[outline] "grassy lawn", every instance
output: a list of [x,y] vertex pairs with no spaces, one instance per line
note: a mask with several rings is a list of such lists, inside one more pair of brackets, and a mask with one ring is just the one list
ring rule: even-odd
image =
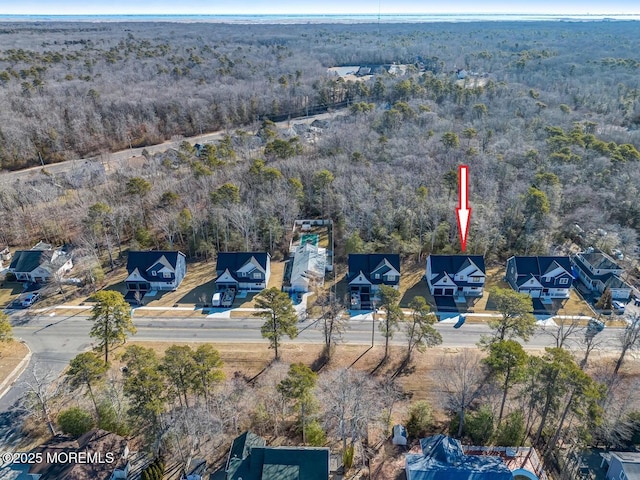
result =
[[280,290],[282,286],[284,275],[285,265],[285,261],[272,261],[270,267],[271,271],[269,280],[266,288],[270,288],[274,287]]
[[13,341],[4,343],[0,343],[0,383],[2,383],[28,353],[28,349],[26,345],[18,341]]
[[426,281],[424,280],[425,270],[424,265],[416,263],[409,263],[401,265],[401,276],[399,290],[401,295],[401,299],[399,305],[403,308],[407,308],[412,300],[417,296],[421,296],[425,298],[429,301],[432,300]]
[[22,283],[16,282],[2,282],[2,288],[0,288],[0,307],[5,307],[15,300],[19,296],[23,289]]
[[590,307],[579,295],[575,290],[571,289],[570,292],[570,297],[562,307],[558,311],[558,315],[575,315],[588,316],[595,315]]

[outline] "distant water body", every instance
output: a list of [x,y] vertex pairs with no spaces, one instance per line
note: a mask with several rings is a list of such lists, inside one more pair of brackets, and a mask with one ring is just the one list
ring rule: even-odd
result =
[[344,15],[4,15],[0,14],[0,22],[79,22],[102,23],[127,22],[161,22],[184,23],[218,23],[241,24],[325,24],[329,23],[340,24],[363,23],[430,23],[447,22],[451,23],[466,22],[538,22],[542,21],[557,22],[621,21],[640,21],[640,15],[636,14],[630,15],[587,15],[497,14],[444,14],[378,15],[374,14]]

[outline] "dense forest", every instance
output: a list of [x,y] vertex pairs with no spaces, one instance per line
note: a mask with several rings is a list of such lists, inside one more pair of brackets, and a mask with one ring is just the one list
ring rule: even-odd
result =
[[[294,217],[323,216],[336,220],[339,251],[387,250],[413,255],[456,249],[455,207],[458,164],[469,164],[473,213],[469,249],[498,260],[514,253],[542,253],[566,250],[571,243],[619,250],[634,257],[640,220],[638,203],[640,127],[638,31],[633,22],[541,23],[506,23],[355,25],[92,24],[4,24],[0,33],[0,166],[11,169],[94,155],[104,160],[111,151],[224,128],[230,135],[198,154],[186,141],[180,151],[146,156],[144,164],[106,170],[79,169],[54,177],[45,170],[39,178],[1,186],[2,244],[25,245],[40,239],[87,247],[87,256],[105,258],[127,246],[183,248],[192,256],[207,257],[219,250],[266,249],[277,255]],[[321,129],[278,129],[267,119],[346,101],[350,106]],[[327,66],[393,63],[410,64],[405,75],[378,74],[365,81],[345,81],[327,72]],[[462,68],[470,73],[464,81],[454,73]]]
[[[210,260],[220,251],[268,250],[277,261],[287,254],[292,223],[297,218],[333,218],[338,270],[349,252],[399,252],[405,260],[422,260],[427,253],[459,252],[455,215],[459,165],[469,165],[472,217],[467,252],[485,254],[488,263],[499,263],[514,254],[566,253],[591,246],[624,255],[624,267],[637,275],[640,165],[640,30],[634,22],[500,22],[496,23],[344,25],[240,25],[159,23],[0,24],[0,168],[6,171],[43,165],[22,175],[0,174],[0,246],[27,247],[39,241],[73,246],[74,274],[97,286],[106,269],[115,268],[129,248],[180,248],[193,260]],[[128,372],[124,383],[104,382],[82,415],[114,430],[163,425],[175,451],[201,443],[215,452],[245,427],[276,437],[303,421],[300,400],[289,395],[290,377],[308,379],[309,445],[341,441],[343,454],[356,444],[363,448],[371,424],[385,434],[394,402],[403,398],[397,386],[348,369],[325,370],[317,377],[300,366],[273,363],[256,382],[237,374],[224,381],[219,352],[176,345],[160,355],[148,348],[129,346],[120,360]],[[436,422],[429,404],[415,400],[405,418],[416,437],[447,423],[452,433],[478,443],[521,444],[528,436],[547,453],[566,440],[570,451],[591,443],[625,447],[638,436],[637,379],[588,359],[600,340],[588,331],[574,358],[565,349],[572,322],[550,331],[556,345],[542,356],[528,356],[516,341],[503,339],[485,347],[485,361],[470,350],[433,369],[442,373],[432,380],[447,394],[437,406],[452,415]],[[381,72],[349,82],[330,73],[329,66],[407,64],[403,74]],[[112,152],[157,144],[170,139],[183,142],[177,148],[123,160]],[[107,374],[91,352],[75,357],[70,372],[96,366],[98,378]],[[197,148],[183,137],[222,130],[220,139]],[[176,384],[176,365],[192,367],[190,384]],[[516,378],[505,374],[502,353],[518,361]],[[321,122],[305,123],[297,117],[320,110],[329,113]],[[78,376],[68,391],[94,387]],[[338,415],[346,404],[354,413],[348,421]],[[63,172],[51,164],[75,159]],[[489,411],[500,409],[496,429]],[[473,394],[458,385],[478,385]],[[291,117],[290,125],[271,121]]]

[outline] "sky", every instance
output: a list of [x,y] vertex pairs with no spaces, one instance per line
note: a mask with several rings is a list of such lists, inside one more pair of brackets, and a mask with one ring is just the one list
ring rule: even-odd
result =
[[612,14],[640,15],[640,0],[531,0],[527,1],[489,0],[460,0],[452,2],[420,0],[258,0],[96,0],[0,0],[0,15],[62,15],[173,14],[210,14],[272,14],[276,15],[289,14],[387,14],[499,13],[524,14],[591,14],[595,15]]

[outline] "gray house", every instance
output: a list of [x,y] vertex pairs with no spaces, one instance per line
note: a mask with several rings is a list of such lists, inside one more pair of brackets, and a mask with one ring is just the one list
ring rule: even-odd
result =
[[572,260],[580,280],[588,289],[596,294],[602,294],[606,288],[610,288],[613,300],[628,300],[631,294],[631,287],[619,277],[623,274],[623,270],[608,254],[596,249],[591,249],[588,251],[579,253],[574,256]]
[[636,452],[610,452],[609,465],[606,476],[606,480],[640,480],[640,453]]

